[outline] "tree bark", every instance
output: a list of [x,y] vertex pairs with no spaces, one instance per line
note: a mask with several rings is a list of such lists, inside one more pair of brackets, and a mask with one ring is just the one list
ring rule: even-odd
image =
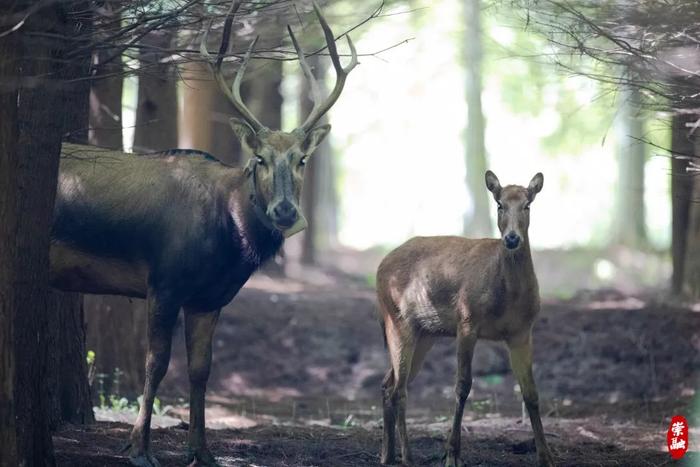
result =
[[465,215],[463,231],[467,235],[476,237],[490,236],[492,232],[487,191],[484,188],[484,175],[486,170],[485,119],[483,114],[481,98],[482,90],[482,56],[483,52],[481,22],[480,0],[464,0],[464,9],[466,29],[465,45],[466,87],[466,96],[468,107],[468,121],[466,135],[466,157],[465,161],[467,190],[473,202],[473,209],[470,214]]
[[86,336],[83,309],[83,296],[76,293],[63,293],[54,291],[51,295],[48,310],[55,315],[56,328],[52,334],[51,348],[57,350],[51,354],[52,369],[49,383],[51,403],[50,423],[53,430],[62,423],[81,424],[91,423],[95,421],[92,406],[91,392],[87,379],[86,348]]
[[[51,36],[62,37],[71,33],[60,5],[52,4],[29,16],[20,30],[0,38],[0,149],[0,286],[0,356],[0,380],[2,384],[0,439],[0,466],[54,466],[55,462],[49,428],[49,353],[57,350],[50,348],[49,309],[51,303],[49,280],[49,235],[56,189],[63,122],[53,110],[63,108],[62,91],[43,77],[61,75],[60,59],[67,45]],[[0,21],[4,31],[30,6],[32,2],[8,2],[3,7],[6,13]],[[31,35],[38,31],[45,35]]]
[[[212,130],[212,107],[215,99],[221,99],[222,95],[211,77],[205,64],[198,62],[190,62],[183,65],[183,82],[181,87],[183,104],[180,109],[178,121],[178,131],[179,147],[190,149],[195,149],[213,153]],[[220,154],[213,154],[217,157],[224,157]]]
[[646,146],[641,140],[644,136],[644,120],[638,111],[641,96],[638,90],[633,88],[624,88],[620,94],[620,104],[616,126],[618,167],[617,201],[614,230],[616,242],[633,247],[643,247],[646,243],[646,234],[644,204],[644,172],[646,157]]
[[673,271],[671,285],[672,293],[677,294],[683,293],[684,272],[690,208],[690,202],[693,184],[693,177],[687,173],[688,161],[687,157],[694,155],[694,143],[686,123],[694,122],[697,117],[691,115],[675,114],[672,119],[672,176],[671,181],[672,215],[672,259]]
[[[49,315],[52,347],[49,381],[50,383],[50,425],[53,430],[62,423],[84,424],[94,422],[90,389],[87,377],[83,299],[81,294],[52,290],[46,313]],[[86,79],[89,75],[91,58],[91,52],[87,52],[73,57],[63,65],[60,76],[63,81],[62,108],[71,110],[63,113],[63,136],[69,142],[87,145],[90,125],[90,82]],[[68,29],[68,43],[71,50],[77,45],[82,45],[81,36],[88,36],[92,29],[92,21],[89,15],[82,14],[72,15],[75,11],[86,12],[90,7],[85,3],[72,3],[67,13],[72,19]]]
[[[16,265],[18,253],[14,246],[22,207],[17,198],[19,194],[19,181],[16,176],[19,169],[18,150],[17,101],[19,94],[20,57],[18,48],[20,44],[17,35],[12,34],[0,39],[0,83],[4,83],[0,88],[0,217],[3,221],[0,225],[0,447],[0,467],[19,465],[20,455],[18,451],[16,413],[15,402],[16,360],[18,356],[15,351],[15,316],[20,310],[19,294],[28,290],[17,290],[14,286],[17,274],[21,272],[20,265]],[[51,442],[38,446],[45,455],[51,451]],[[3,30],[10,25],[10,21],[4,21],[0,17],[0,24]],[[40,241],[37,241],[34,251],[41,249]],[[32,284],[26,283],[22,289],[28,289]],[[48,425],[43,427],[48,433]]]

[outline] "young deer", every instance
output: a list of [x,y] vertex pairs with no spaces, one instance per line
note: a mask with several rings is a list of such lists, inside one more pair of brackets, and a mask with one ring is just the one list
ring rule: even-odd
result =
[[540,172],[533,177],[528,187],[510,185],[502,188],[494,173],[488,170],[485,175],[486,185],[498,204],[498,225],[502,239],[467,239],[459,237],[414,237],[393,251],[380,264],[377,274],[377,291],[381,322],[390,356],[391,367],[382,383],[384,430],[381,459],[382,464],[394,463],[395,426],[398,426],[403,464],[411,464],[406,425],[407,384],[416,376],[429,349],[439,336],[456,336],[458,363],[456,383],[456,404],[452,426],[447,445],[445,466],[457,466],[459,459],[461,426],[464,406],[472,385],[471,363],[477,338],[506,341],[510,351],[511,365],[520,385],[532,426],[540,466],[553,466],[553,460],[546,442],[538,408],[538,396],[532,372],[532,345],[531,328],[540,307],[538,287],[531,256],[528,234],[530,204],[543,187],[543,176]]

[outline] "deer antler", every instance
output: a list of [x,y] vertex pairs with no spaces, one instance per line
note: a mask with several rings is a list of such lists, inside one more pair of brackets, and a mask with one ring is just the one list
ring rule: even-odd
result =
[[265,127],[253,114],[242,101],[240,90],[241,83],[246,69],[252,53],[259,38],[259,36],[254,39],[250,45],[235,75],[234,80],[230,88],[228,86],[221,70],[222,64],[229,45],[233,20],[236,13],[242,2],[240,0],[233,2],[225,20],[222,39],[216,60],[212,61],[212,57],[207,50],[206,45],[206,40],[211,24],[205,32],[200,45],[200,51],[206,60],[220,88],[243,118],[253,129],[256,133],[265,128]]
[[321,117],[330,110],[340,96],[342,92],[347,76],[358,63],[356,49],[350,37],[346,35],[351,54],[351,60],[347,67],[343,68],[340,61],[333,33],[315,1],[312,1],[313,7],[316,14],[322,27],[330,57],[336,72],[336,82],[334,88],[324,102],[320,92],[320,88],[309,67],[303,51],[299,45],[292,31],[291,27],[288,26],[288,31],[293,44],[298,55],[301,67],[306,78],[309,82],[311,91],[311,97],[314,103],[312,110],[305,121],[298,129],[304,133],[306,133],[311,130]]

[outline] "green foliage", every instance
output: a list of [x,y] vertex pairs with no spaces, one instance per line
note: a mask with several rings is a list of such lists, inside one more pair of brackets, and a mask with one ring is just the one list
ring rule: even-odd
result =
[[[485,48],[484,53],[489,59],[484,60],[484,83],[497,82],[501,101],[514,113],[530,117],[541,117],[546,111],[556,116],[557,121],[551,132],[541,140],[541,148],[549,154],[569,153],[574,154],[580,153],[587,147],[601,143],[605,138],[611,124],[610,109],[614,107],[615,94],[606,85],[563,73],[545,58],[549,48],[545,38],[533,31],[519,27],[504,27],[509,21],[509,11],[493,9],[493,14],[484,15]],[[583,100],[581,95],[589,97]]]
[[91,350],[90,349],[87,353],[86,359],[88,366],[90,366],[94,365],[95,361],[95,352]]
[[[130,401],[127,397],[120,394],[120,380],[123,373],[117,366],[111,375],[100,373],[95,375],[98,383],[98,395],[99,407],[95,407],[104,410],[121,411],[138,412],[144,396],[140,396],[135,400]],[[162,406],[160,399],[156,397],[153,404],[153,413],[159,416],[164,415],[173,407],[169,405]],[[94,351],[88,351],[87,358],[89,365],[94,365],[96,356]],[[105,380],[111,376],[112,389],[112,393],[107,393],[104,387]]]
[[560,87],[555,108],[560,117],[559,123],[556,129],[542,140],[542,146],[548,153],[555,154],[564,151],[575,154],[581,153],[588,146],[602,143],[606,137],[612,123],[609,109],[614,105],[611,93],[602,94],[595,101],[588,103],[582,103],[577,100],[576,92],[572,89]]

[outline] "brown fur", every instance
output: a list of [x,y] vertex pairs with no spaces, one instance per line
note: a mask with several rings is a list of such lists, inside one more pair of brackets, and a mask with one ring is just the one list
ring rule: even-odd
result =
[[[448,443],[446,466],[456,466],[459,460],[461,421],[465,402],[471,387],[471,362],[475,342],[480,338],[505,341],[510,348],[512,365],[520,383],[535,435],[539,465],[549,466],[553,464],[544,436],[538,409],[537,396],[531,369],[531,328],[540,306],[538,286],[531,257],[527,229],[529,225],[529,205],[542,187],[542,176],[538,174],[528,188],[513,185],[502,188],[493,174],[487,171],[487,184],[499,205],[498,224],[504,239],[468,239],[454,236],[412,238],[386,256],[379,266],[377,274],[377,292],[380,316],[392,367],[383,382],[384,432],[382,463],[394,462],[394,423],[398,428],[404,465],[411,462],[405,424],[406,386],[417,374],[428,351],[436,338],[447,336],[457,337],[459,361],[456,390],[457,398],[452,430]],[[520,241],[515,249],[506,248],[507,234],[519,235]]]

